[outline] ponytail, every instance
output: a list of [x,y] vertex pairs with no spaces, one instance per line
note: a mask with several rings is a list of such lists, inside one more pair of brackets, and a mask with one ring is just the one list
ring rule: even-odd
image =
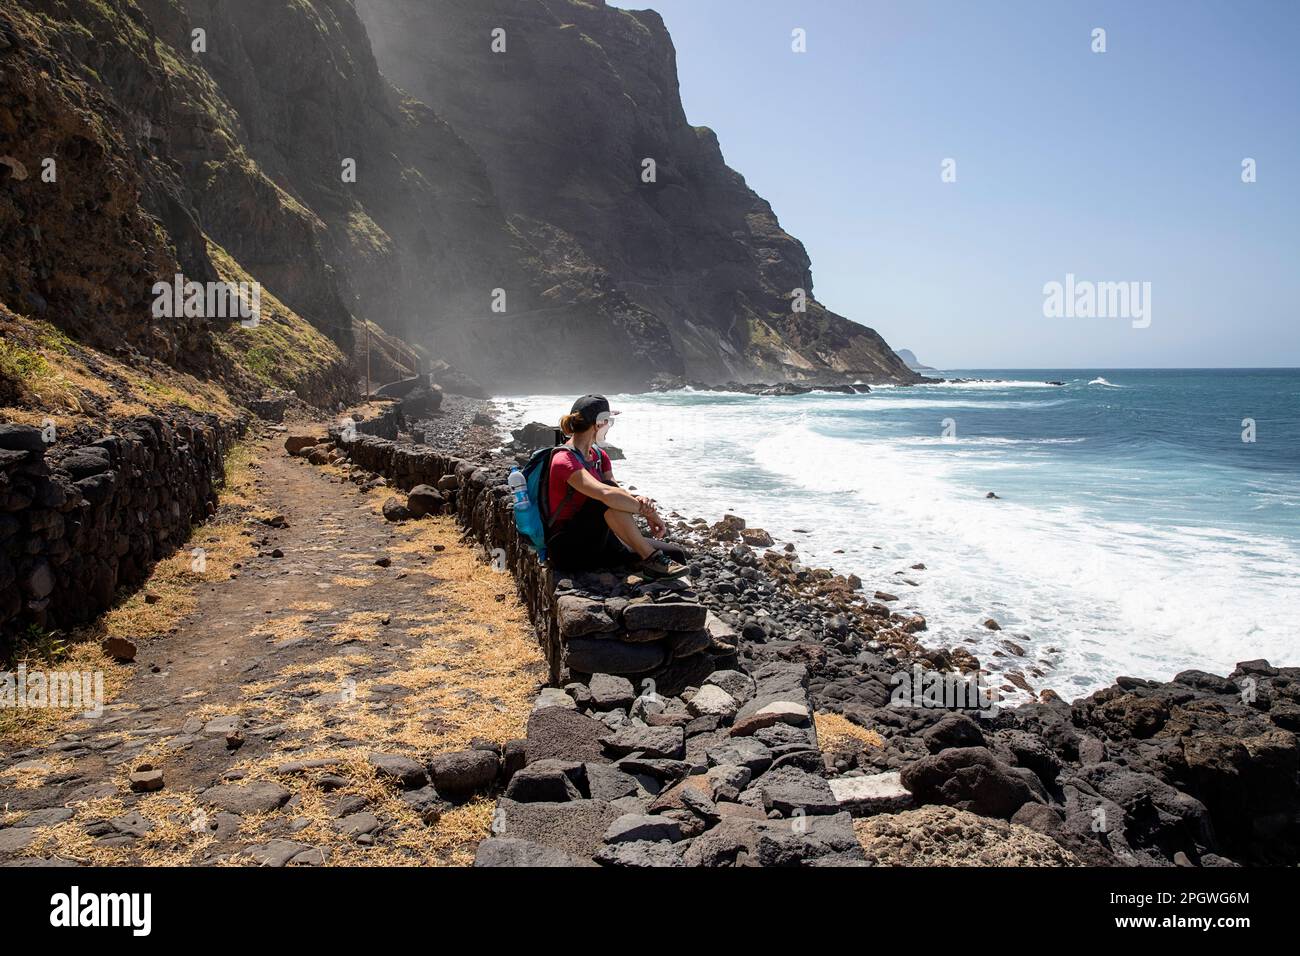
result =
[[560,422],[560,428],[566,436],[571,436],[580,432],[584,431],[589,427],[581,414],[572,412],[564,415]]

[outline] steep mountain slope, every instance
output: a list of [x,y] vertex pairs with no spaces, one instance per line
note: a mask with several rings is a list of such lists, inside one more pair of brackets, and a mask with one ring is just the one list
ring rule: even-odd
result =
[[[116,356],[129,369],[172,368],[245,397],[272,385],[296,390],[307,401],[332,403],[353,391],[348,359],[318,326],[347,343],[349,316],[336,297],[277,281],[286,298],[313,308],[309,321],[266,288],[258,327],[244,328],[227,315],[154,316],[155,285],[179,274],[196,283],[253,281],[238,257],[248,254],[247,234],[277,235],[281,261],[313,262],[315,221],[260,175],[228,131],[228,112],[205,85],[199,94],[185,86],[186,71],[173,50],[158,39],[141,8],[125,0],[34,0],[19,5],[4,0],[0,10],[0,247],[0,302],[8,307],[1,403],[37,408],[49,414],[111,412],[113,405],[48,399],[52,395],[95,394],[96,353]],[[224,168],[236,170],[225,196],[245,200],[240,227],[224,230],[201,215],[209,181]],[[92,350],[83,380],[56,360],[69,350],[50,328]],[[106,395],[121,395],[117,374],[105,371]],[[232,240],[239,256],[228,255],[214,235]],[[259,263],[258,280],[275,272]]]
[[[393,81],[431,105],[483,158],[490,181],[512,224],[540,249],[543,261],[557,276],[618,290],[665,325],[689,377],[709,380],[861,377],[870,380],[914,381],[912,374],[876,333],[826,310],[811,297],[805,314],[791,309],[796,289],[812,294],[811,262],[801,243],[782,230],[770,206],[725,164],[714,132],[688,124],[679,97],[674,48],[660,16],[652,11],[627,11],[584,0],[356,0],[382,68]],[[655,162],[654,182],[642,178],[647,158]]]
[[[672,45],[657,16],[558,0],[497,3],[324,0],[0,0],[0,288],[14,321],[44,321],[90,347],[141,355],[247,395],[269,385],[292,388],[311,401],[333,402],[356,386],[353,321],[366,320],[479,377],[490,388],[638,388],[663,375],[710,379],[851,378],[906,380],[910,374],[875,333],[810,303],[806,315],[790,311],[792,289],[812,290],[807,254],[723,160],[712,132],[687,126],[678,100]],[[273,306],[261,331],[210,317],[153,318],[153,285],[178,273],[195,282],[238,279],[259,282]],[[512,60],[486,60],[487,22],[508,24]],[[369,35],[379,36],[387,68],[432,105],[401,91],[380,74]],[[656,182],[639,182],[642,156],[658,158]],[[47,158],[57,162],[57,180],[41,177]]]

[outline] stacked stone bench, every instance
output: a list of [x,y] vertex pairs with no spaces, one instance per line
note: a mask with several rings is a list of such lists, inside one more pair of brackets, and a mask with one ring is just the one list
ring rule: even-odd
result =
[[597,672],[630,678],[641,685],[672,696],[716,671],[735,667],[738,637],[735,631],[705,608],[689,585],[679,580],[650,582],[634,574],[607,572],[563,578],[556,582],[556,616],[566,679],[585,681]]
[[491,836],[479,846],[476,866],[604,866],[622,868],[705,866],[803,866],[864,865],[849,813],[842,811],[821,771],[824,759],[818,746],[803,664],[771,661],[748,674],[737,670],[716,670],[675,696],[648,690],[638,694],[628,678],[602,673],[542,692],[529,719],[522,768],[513,773],[497,805]]

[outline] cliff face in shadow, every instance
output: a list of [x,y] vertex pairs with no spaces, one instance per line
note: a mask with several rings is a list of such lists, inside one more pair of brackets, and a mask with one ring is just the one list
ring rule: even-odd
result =
[[[795,289],[812,294],[811,264],[803,245],[783,230],[768,203],[747,187],[742,176],[727,166],[713,131],[688,124],[680,101],[673,44],[658,13],[629,11],[578,0],[357,0],[381,68],[389,79],[430,105],[476,150],[508,220],[537,252],[539,263],[565,290],[614,288],[665,326],[688,377],[706,380],[839,379],[914,381],[912,374],[876,333],[836,315],[811,299],[804,314],[791,309]],[[504,30],[505,52],[492,52],[493,30]],[[645,160],[655,161],[654,182],[645,182]]]
[[[800,243],[782,231],[769,206],[726,166],[712,131],[687,125],[677,93],[674,50],[658,15],[555,0],[101,0],[0,0],[0,158],[0,231],[7,253],[0,267],[0,301],[17,315],[45,321],[95,346],[135,352],[248,391],[264,385],[301,385],[314,401],[346,390],[354,320],[367,320],[480,378],[489,389],[638,388],[663,375],[706,379],[913,380],[877,334],[829,312],[810,298],[806,314],[790,310],[793,289],[812,290],[808,258]],[[256,279],[274,299],[281,327],[253,333],[196,316],[160,324],[149,315],[152,286],[177,272],[196,281]],[[508,53],[490,53],[491,28],[507,29]],[[57,183],[38,179],[48,156],[60,163]],[[643,159],[656,161],[654,182],[642,182]]]

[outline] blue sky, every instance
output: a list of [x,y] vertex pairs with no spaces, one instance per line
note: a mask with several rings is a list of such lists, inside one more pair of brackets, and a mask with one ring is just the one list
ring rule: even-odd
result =
[[[657,0],[649,4],[622,1],[614,5],[659,10],[673,35],[687,119],[717,131],[725,157],[773,207],[787,231],[803,240],[813,260],[814,294],[829,307],[880,331],[893,346],[911,348],[928,364],[947,368],[1300,366],[1300,3],[1293,0],[1128,0],[1114,3],[1053,0]],[[1142,329],[1123,319],[1045,318],[1043,286],[1069,273],[1084,281],[1151,282],[1151,324]],[[1241,162],[1248,156],[1257,162],[1257,182],[1241,182]],[[807,53],[791,52],[791,30],[807,30]],[[1107,52],[1092,53],[1092,30],[1105,28]],[[956,183],[941,182],[941,162],[956,160]]]

